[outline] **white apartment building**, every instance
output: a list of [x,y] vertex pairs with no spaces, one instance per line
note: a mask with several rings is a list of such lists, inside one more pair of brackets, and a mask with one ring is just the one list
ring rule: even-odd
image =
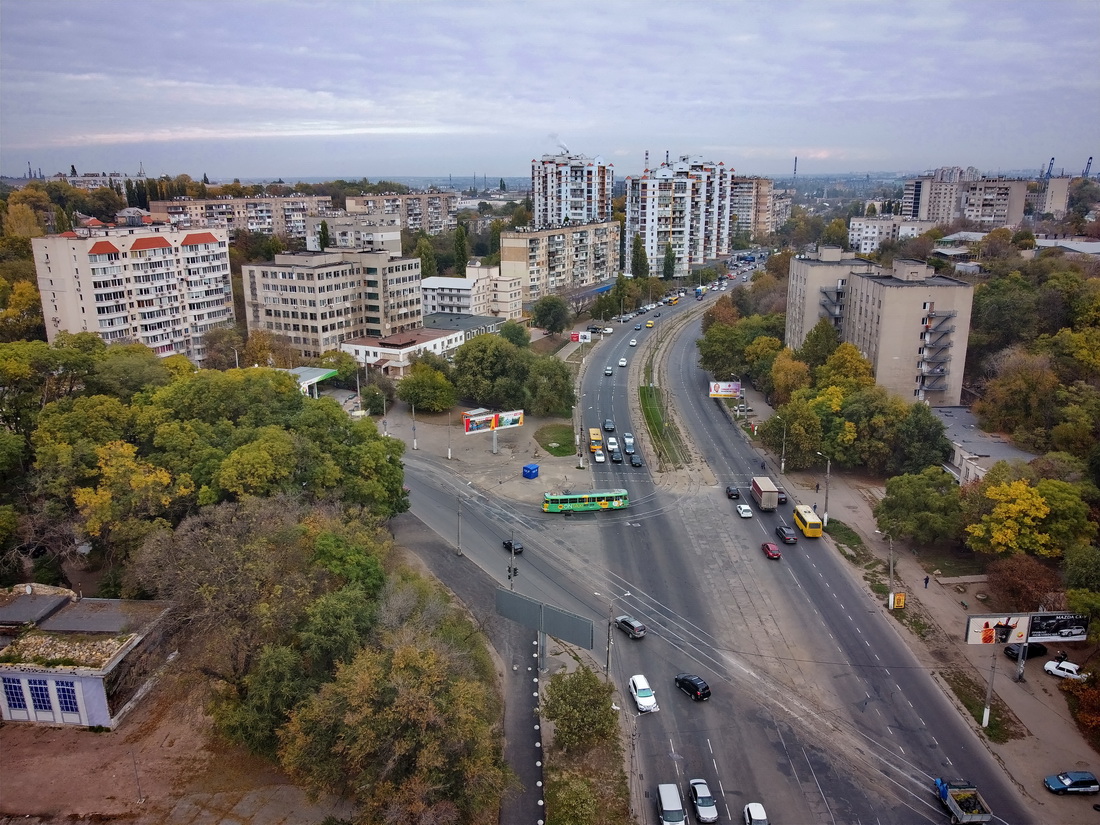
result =
[[364,336],[384,337],[420,327],[422,316],[420,259],[403,257],[383,250],[331,250],[326,251],[278,254],[273,261],[246,265],[243,269],[247,326],[250,331],[262,329],[284,337],[304,358],[318,357],[326,351],[338,348],[343,341]]
[[621,272],[619,258],[621,226],[616,220],[601,223],[563,226],[538,230],[529,227],[500,232],[501,277],[520,279],[523,303],[535,301],[546,295],[566,293],[612,280]]
[[730,228],[731,234],[745,234],[751,240],[762,239],[775,231],[777,227],[774,210],[774,185],[771,179],[757,177],[732,176],[731,181]]
[[624,270],[630,272],[634,237],[641,236],[652,277],[661,277],[666,246],[670,244],[676,256],[676,277],[682,277],[692,265],[714,260],[728,253],[731,229],[732,171],[721,164],[694,157],[684,156],[673,162],[667,160],[654,170],[646,169],[641,176],[626,178],[626,229]]
[[901,216],[913,220],[930,221],[940,224],[949,224],[959,216],[959,199],[960,185],[958,181],[950,180],[938,180],[931,176],[924,176],[904,182]]
[[499,266],[485,266],[476,260],[467,264],[466,276],[462,277],[433,276],[422,280],[423,312],[425,316],[437,313],[500,317],[506,319],[519,320],[522,316],[521,287],[519,278],[502,278]]
[[339,210],[335,210],[320,216],[311,216],[306,218],[306,249],[310,251],[323,251],[320,247],[321,222],[327,223],[329,234],[329,248],[353,249],[369,248],[382,249],[399,254],[401,250],[401,239],[400,222],[396,217],[384,223],[374,217],[361,214],[349,214]]
[[242,230],[263,234],[299,238],[306,238],[306,218],[331,209],[331,198],[327,196],[291,195],[287,196],[239,197],[222,197],[203,199],[181,197],[168,201],[151,201],[149,207],[152,219],[185,227],[202,227],[225,226],[231,234]]
[[898,259],[888,271],[867,260],[845,256],[839,247],[822,247],[815,255],[791,259],[785,336],[787,346],[797,349],[820,318],[830,318],[842,341],[854,344],[873,365],[876,382],[900,398],[941,406],[956,406],[960,403],[974,288],[965,282],[937,274],[923,262]]
[[428,191],[420,193],[348,196],[346,200],[346,210],[348,214],[369,216],[387,227],[394,218],[399,221],[399,226],[414,232],[423,231],[432,236],[457,229],[457,212],[458,194],[451,192]]
[[601,157],[590,158],[586,156],[562,153],[555,155],[545,155],[539,160],[532,160],[531,178],[532,182],[533,224],[535,229],[555,228],[568,224],[592,224],[610,221],[612,217],[612,192],[614,185],[614,168]]
[[362,366],[373,369],[393,378],[403,377],[411,368],[414,356],[423,353],[431,353],[443,357],[450,355],[466,341],[466,335],[462,330],[450,331],[420,328],[381,338],[371,337],[354,338],[341,343],[340,350],[349,354]]
[[85,229],[31,239],[48,340],[52,343],[60,331],[97,333],[105,342],[140,342],[162,357],[182,354],[201,367],[205,355],[202,340],[206,330],[234,321],[227,234],[224,228],[192,232],[162,225],[158,226]]
[[68,174],[61,171],[50,178],[51,181],[63,181],[75,188],[89,191],[93,191],[100,188],[113,186],[124,193],[127,182],[136,185],[140,183],[145,184],[149,179],[142,169],[135,175],[119,172],[108,172],[76,174]]
[[882,244],[916,237],[936,227],[938,223],[931,221],[917,221],[904,219],[896,216],[852,218],[849,225],[848,246],[859,254],[870,254],[876,252]]

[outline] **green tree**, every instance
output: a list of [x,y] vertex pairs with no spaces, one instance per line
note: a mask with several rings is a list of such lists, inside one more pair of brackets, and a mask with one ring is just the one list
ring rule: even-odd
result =
[[456,229],[454,242],[455,268],[455,274],[461,277],[465,277],[468,257],[467,240],[465,228],[460,224]]
[[918,546],[932,546],[948,540],[957,535],[961,521],[961,502],[959,488],[953,477],[938,467],[930,466],[918,473],[899,475],[887,479],[884,498],[873,508],[879,530],[897,540],[908,540]]
[[323,251],[327,249],[331,246],[331,236],[329,227],[326,220],[322,220],[319,229],[319,239],[318,241],[320,250]]
[[491,401],[496,395],[497,382],[510,378],[518,382],[521,387],[526,381],[529,365],[521,350],[498,336],[487,334],[478,336],[465,343],[455,351],[453,367],[455,379],[455,386],[459,396],[484,406],[494,406]]
[[452,408],[456,402],[455,388],[442,373],[418,363],[398,384],[397,393],[399,399],[426,412],[443,412]]
[[582,666],[571,673],[554,673],[546,687],[543,708],[545,716],[555,723],[554,738],[555,745],[565,751],[587,752],[597,745],[614,737],[617,733],[618,726],[616,714],[612,707],[613,685],[602,680],[587,666]]
[[532,323],[536,326],[544,329],[552,335],[560,334],[569,325],[571,318],[568,306],[560,296],[554,295],[546,295],[536,301],[531,308]]
[[1058,479],[1039,479],[1034,487],[1048,508],[1048,515],[1038,524],[1038,529],[1050,537],[1048,556],[1057,557],[1083,550],[1093,544],[1097,534],[1097,526],[1090,518],[1089,506],[1082,497],[1080,486]]
[[420,258],[421,268],[421,278],[433,277],[438,275],[437,264],[431,240],[426,236],[421,236],[417,242],[416,249],[414,256]]
[[109,395],[128,403],[138,391],[166,385],[171,379],[171,374],[156,354],[143,344],[115,344],[108,347],[97,361],[94,371],[85,378],[85,385],[88,392],[101,395]]
[[572,371],[567,364],[552,355],[536,359],[531,365],[526,384],[527,393],[530,398],[530,412],[537,416],[568,416],[576,401]]
[[833,220],[825,226],[820,236],[820,245],[826,245],[837,246],[843,249],[848,249],[848,226],[844,219],[838,218]]
[[997,376],[987,383],[984,395],[975,405],[974,410],[980,419],[984,429],[1012,433],[1027,445],[1046,446],[1050,429],[1054,423],[1054,408],[1059,382],[1046,356],[1027,353],[1020,349],[1015,348],[1007,351],[998,359]]
[[666,243],[662,265],[662,278],[665,280],[672,280],[676,274],[676,256],[671,243]]
[[854,345],[846,342],[839,345],[823,365],[815,371],[815,386],[821,388],[837,386],[845,396],[875,384],[872,365],[859,351]]
[[529,330],[524,325],[510,319],[502,324],[499,332],[500,336],[514,345],[519,348],[525,348],[529,346],[531,338]]
[[906,416],[897,426],[887,470],[891,474],[918,473],[929,467],[937,467],[949,459],[952,453],[952,446],[945,433],[946,428],[926,404],[909,404]]
[[631,276],[636,279],[643,278],[648,278],[650,275],[650,269],[644,243],[640,234],[636,234],[632,242],[631,265]]
[[203,340],[205,355],[203,366],[208,369],[227,370],[238,366],[241,353],[244,349],[244,343],[238,330],[231,326],[227,325],[213,328],[204,333]]
[[830,318],[822,317],[806,336],[801,347],[796,351],[795,356],[798,360],[807,364],[812,371],[824,365],[829,358],[836,350],[840,343],[837,330]]

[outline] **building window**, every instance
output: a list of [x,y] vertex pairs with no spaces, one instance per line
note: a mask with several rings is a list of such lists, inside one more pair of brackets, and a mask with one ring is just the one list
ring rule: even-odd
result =
[[44,679],[28,679],[28,685],[31,696],[33,706],[36,711],[53,712],[52,703],[50,699],[47,681]]
[[69,713],[78,714],[79,712],[75,688],[75,683],[71,681],[57,681],[55,685],[59,703],[60,710],[65,713]]
[[12,710],[26,710],[27,706],[23,692],[21,680],[13,677],[3,677],[3,686],[5,699],[8,706]]

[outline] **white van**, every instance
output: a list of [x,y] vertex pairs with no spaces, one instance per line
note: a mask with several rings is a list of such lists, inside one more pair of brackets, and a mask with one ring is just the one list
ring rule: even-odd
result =
[[656,803],[659,823],[687,823],[686,815],[676,784],[661,784],[657,786]]

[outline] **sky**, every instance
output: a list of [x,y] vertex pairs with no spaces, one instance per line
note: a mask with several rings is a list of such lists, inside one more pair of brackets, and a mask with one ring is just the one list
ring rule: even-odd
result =
[[563,151],[606,159],[623,178],[670,156],[694,155],[735,168],[739,174],[790,177],[797,156],[799,175],[922,171],[942,166],[973,166],[989,174],[1022,170],[1037,174],[1055,157],[1054,173],[1080,175],[1090,155],[1100,155],[1100,2],[1096,0],[730,0],[723,2],[660,0],[512,0],[354,0],[295,2],[248,0],[0,0],[0,173],[103,171],[228,179],[379,178],[390,176],[527,176],[533,159]]

